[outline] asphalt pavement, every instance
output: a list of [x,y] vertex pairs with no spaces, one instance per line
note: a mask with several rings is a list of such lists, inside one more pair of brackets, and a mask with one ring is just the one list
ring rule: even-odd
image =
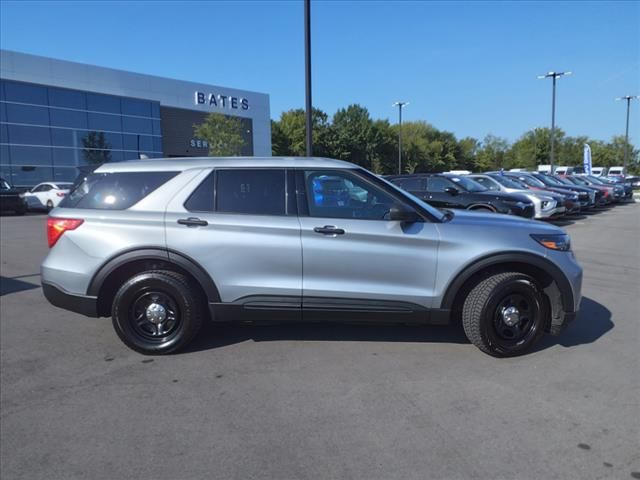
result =
[[634,203],[560,222],[572,236],[574,250],[585,271],[582,307],[578,319],[559,337],[547,337],[536,352],[516,359],[496,359],[485,355],[468,343],[459,327],[315,325],[246,326],[207,326],[193,348],[185,353],[162,357],[145,357],[126,348],[118,339],[108,319],[90,319],[49,306],[39,288],[39,264],[47,252],[44,215],[0,218],[0,476],[4,479],[154,479],[364,479],[563,479],[640,478],[640,204]]

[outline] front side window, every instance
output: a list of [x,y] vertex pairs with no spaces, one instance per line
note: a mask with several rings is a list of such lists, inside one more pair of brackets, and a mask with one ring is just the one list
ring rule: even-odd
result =
[[455,189],[455,185],[449,180],[443,177],[439,177],[429,177],[428,179],[427,190],[430,192],[436,192],[434,193],[445,192],[446,188],[454,187]]
[[285,169],[221,169],[216,172],[216,212],[261,215],[286,215],[285,202]]
[[394,183],[405,190],[410,191],[424,191],[423,180],[420,178],[406,178],[404,179],[394,179],[393,182]]
[[495,184],[493,180],[483,177],[474,177],[473,180],[482,185],[488,189],[492,191],[498,191],[500,190],[499,186]]
[[347,171],[332,171],[306,171],[304,175],[306,192],[310,216],[314,217],[337,218],[347,218],[369,220],[386,220],[390,209],[398,203],[393,197],[379,187],[368,182],[362,178]]

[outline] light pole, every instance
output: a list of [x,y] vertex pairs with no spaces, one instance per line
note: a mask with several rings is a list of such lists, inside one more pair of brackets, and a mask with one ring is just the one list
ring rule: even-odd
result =
[[626,119],[625,145],[623,171],[625,175],[627,171],[629,143],[628,134],[629,136],[629,126],[630,104],[632,99],[640,99],[640,96],[632,96],[628,95],[622,97],[616,98],[617,101],[626,100],[627,104]]
[[310,0],[304,0],[305,48],[305,83],[306,105],[305,118],[306,116],[306,154],[308,157],[312,156],[312,102],[311,79],[311,39],[310,6]]
[[556,88],[556,79],[560,77],[573,74],[570,72],[557,72],[551,71],[547,73],[539,76],[538,75],[538,79],[552,78],[553,83],[552,96],[552,116],[551,135],[551,139],[550,164],[551,172],[553,175],[554,169],[554,158],[555,136],[555,110]]
[[402,173],[401,168],[402,162],[401,157],[402,159],[402,107],[409,105],[409,102],[397,101],[391,106],[398,106],[399,112],[399,120],[398,143],[398,172],[399,176]]

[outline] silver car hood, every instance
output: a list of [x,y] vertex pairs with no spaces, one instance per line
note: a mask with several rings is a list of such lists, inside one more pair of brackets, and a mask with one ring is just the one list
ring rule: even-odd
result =
[[462,210],[451,210],[454,215],[448,223],[459,225],[479,225],[487,227],[506,228],[519,228],[528,230],[531,233],[539,233],[560,234],[565,233],[561,228],[542,222],[521,217],[503,214]]

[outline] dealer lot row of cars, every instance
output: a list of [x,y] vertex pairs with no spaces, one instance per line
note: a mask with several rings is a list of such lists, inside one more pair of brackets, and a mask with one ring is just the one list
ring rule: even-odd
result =
[[632,200],[634,187],[631,181],[613,177],[597,177],[590,175],[552,175],[544,173],[519,171],[515,172],[492,172],[465,174],[446,173],[442,174],[420,174],[389,176],[388,180],[417,197],[438,208],[448,208],[474,210],[507,214],[528,218],[543,219],[555,219],[615,203]]

